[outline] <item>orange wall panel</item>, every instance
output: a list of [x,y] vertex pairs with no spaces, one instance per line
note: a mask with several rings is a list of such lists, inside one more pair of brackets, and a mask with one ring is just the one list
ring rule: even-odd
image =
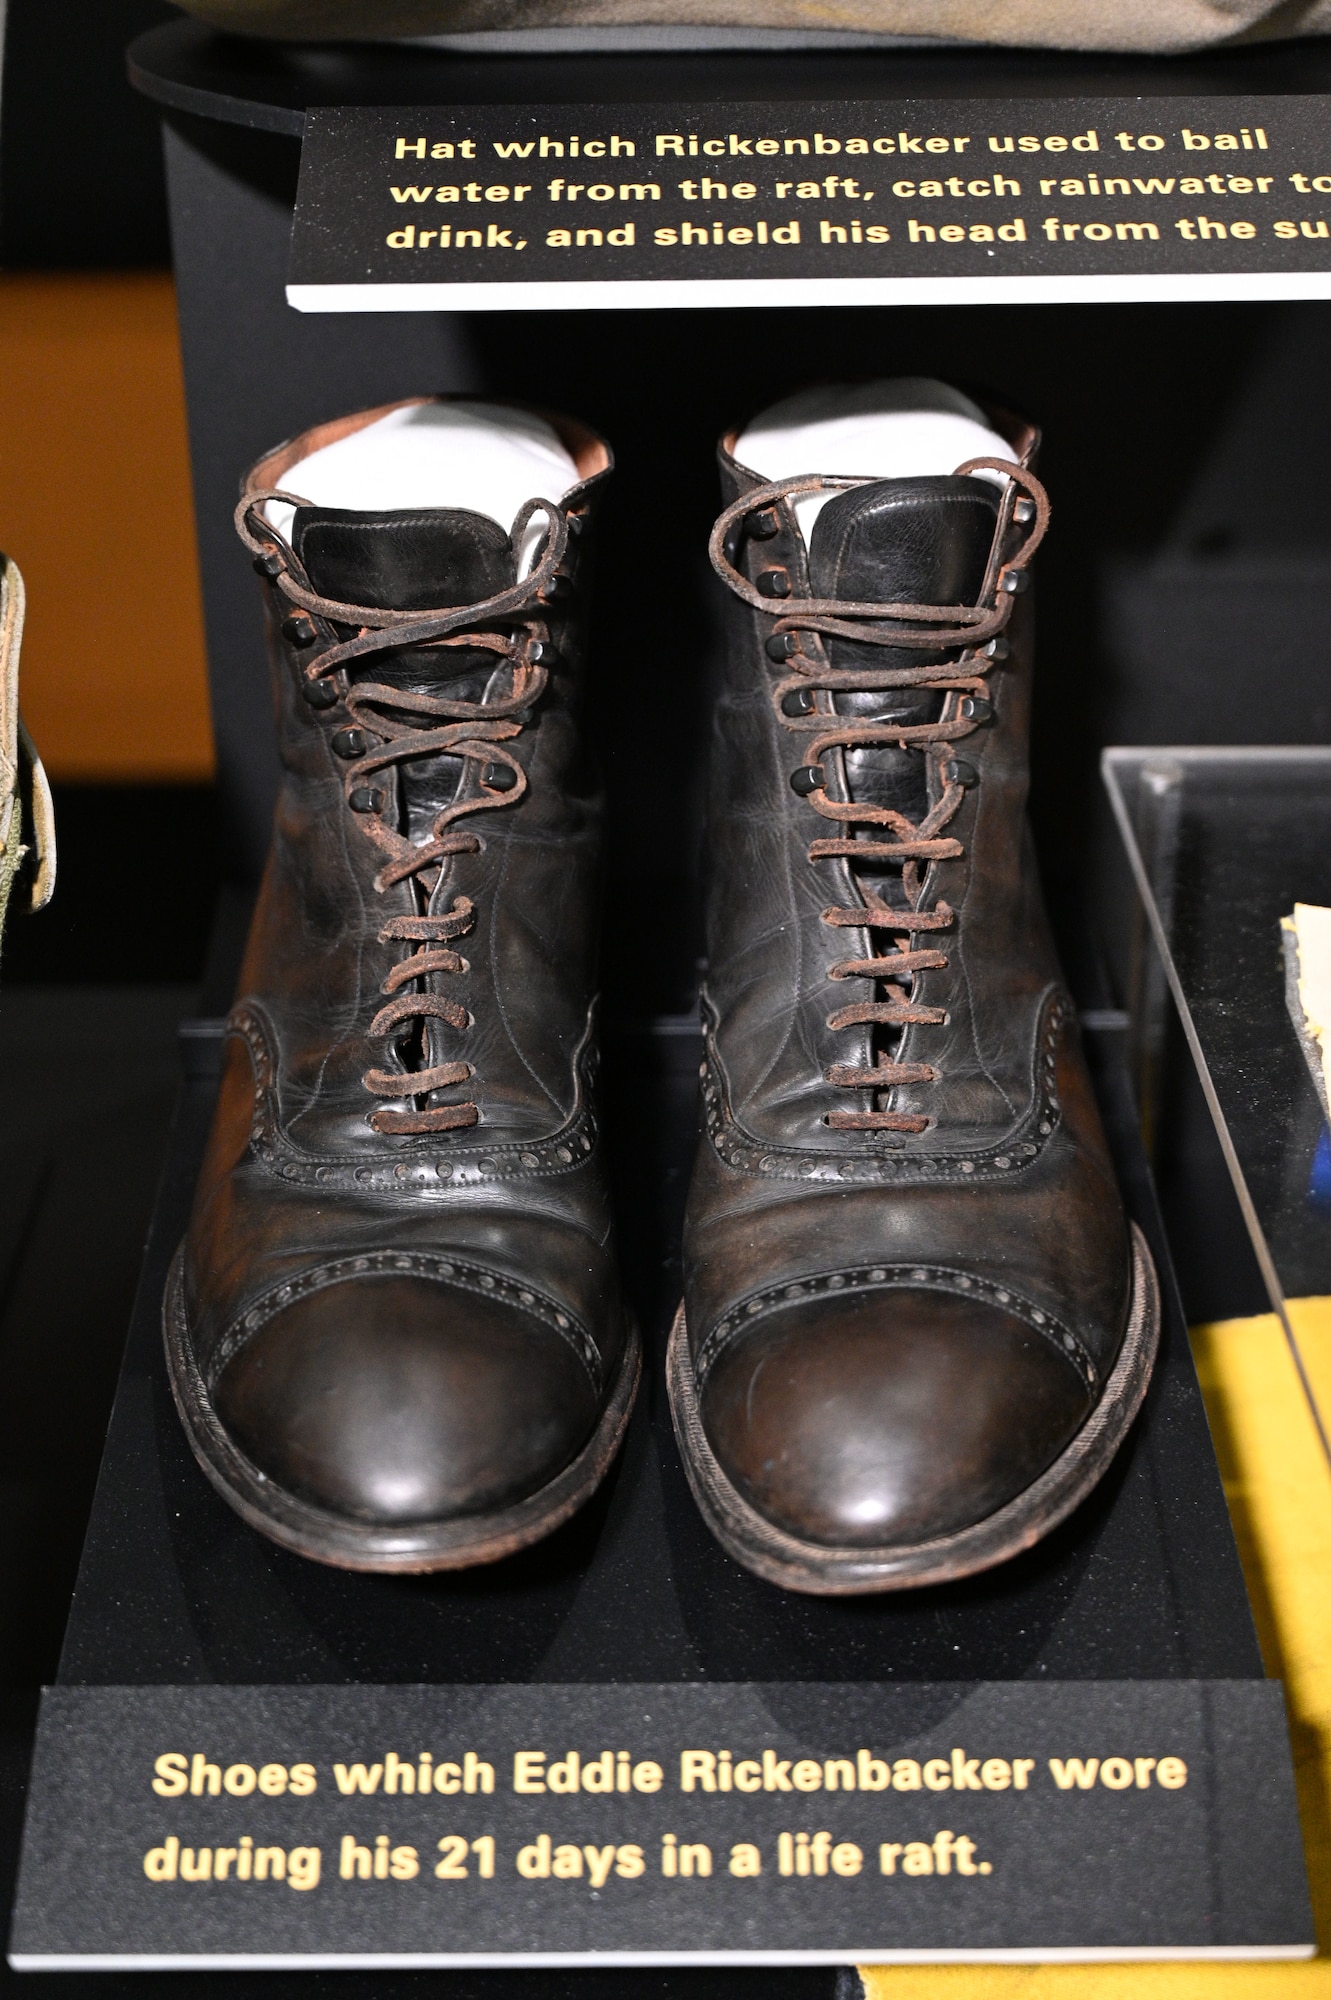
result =
[[75,782],[205,782],[213,773],[213,759],[183,396],[172,280],[159,273],[0,274],[0,545],[21,567],[27,588],[28,614],[21,670],[23,712],[52,777]]

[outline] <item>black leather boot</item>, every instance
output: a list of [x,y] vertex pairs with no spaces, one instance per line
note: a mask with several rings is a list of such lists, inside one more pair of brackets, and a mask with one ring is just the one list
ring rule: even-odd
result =
[[[591,1493],[612,1460],[635,1394],[640,1349],[620,1300],[592,1088],[600,802],[579,742],[584,569],[592,500],[612,464],[604,443],[570,420],[550,419],[577,468],[569,491],[534,495],[509,532],[484,513],[456,507],[367,512],[312,506],[280,491],[289,468],[384,417],[372,410],[305,434],[257,463],[245,482],[237,526],[262,578],[269,617],[283,777],[273,841],[229,1028],[220,1099],[186,1241],[172,1273],[164,1317],[172,1384],[192,1446],[209,1478],[252,1526],[304,1555],[358,1570],[433,1570],[493,1561],[550,1532]],[[289,541],[272,523],[273,509],[295,502]]]
[[[1030,469],[1038,437],[1028,425],[989,413],[1012,452],[935,477],[763,480],[720,448],[726,504],[710,548],[730,603],[727,658],[713,741],[704,1134],[685,1221],[685,1299],[669,1350],[671,1403],[690,1481],[709,1526],[735,1558],[768,1580],[814,1594],[869,1592],[958,1578],[1014,1555],[1066,1516],[1101,1476],[1139,1407],[1153,1361],[1160,1309],[1145,1243],[1127,1227],[1043,910],[1025,817],[1030,669],[1027,568],[1048,521],[1048,501]],[[829,491],[806,548],[794,507]]]

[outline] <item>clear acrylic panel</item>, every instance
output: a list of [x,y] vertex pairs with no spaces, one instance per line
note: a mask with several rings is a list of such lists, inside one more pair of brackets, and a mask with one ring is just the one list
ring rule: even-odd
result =
[[[1288,1009],[1281,923],[1298,902],[1331,907],[1331,748],[1111,748],[1102,756],[1103,773],[1159,956],[1201,1079],[1271,1299],[1283,1321],[1326,1447],[1326,1413],[1319,1413],[1285,1304],[1290,1298],[1331,1295],[1331,1137],[1300,1032]],[[1133,1002],[1134,1028],[1145,1075],[1162,1038],[1164,989],[1148,965],[1139,970]]]

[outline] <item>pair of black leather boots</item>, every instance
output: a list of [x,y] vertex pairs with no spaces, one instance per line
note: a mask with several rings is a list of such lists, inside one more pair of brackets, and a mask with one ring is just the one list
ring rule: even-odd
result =
[[[1006,452],[932,473],[886,478],[821,466],[765,478],[722,440],[723,507],[710,547],[730,612],[712,751],[703,1124],[686,1223],[684,1298],[669,1346],[669,1391],[688,1478],[709,1526],[735,1558],[770,1581],[810,1593],[867,1592],[961,1577],[1028,1547],[1086,1495],[1121,1441],[1145,1392],[1160,1319],[1150,1255],[1125,1221],[1043,912],[1026,828],[1029,563],[1049,519],[1030,426],[988,411]],[[493,1562],[549,1533],[593,1492],[621,1442],[640,1372],[640,1340],[621,1298],[595,1095],[599,797],[580,742],[585,564],[610,450],[576,422],[547,420],[573,468],[566,491],[531,491],[509,530],[480,508],[315,505],[283,486],[313,455],[397,416],[372,410],[302,435],[255,465],[236,517],[267,599],[284,776],[270,855],[229,1031],[217,1118],[164,1314],[172,1383],[193,1448],[216,1487],[253,1526],[303,1555],[354,1569],[419,1572]]]

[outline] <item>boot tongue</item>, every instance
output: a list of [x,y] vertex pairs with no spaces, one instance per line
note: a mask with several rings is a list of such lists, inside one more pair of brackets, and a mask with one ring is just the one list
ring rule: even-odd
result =
[[[296,510],[291,539],[315,590],[334,601],[376,609],[425,610],[483,602],[511,586],[517,578],[512,539],[491,516],[460,509],[367,512],[306,507]],[[444,681],[468,700],[481,700],[494,665],[492,653],[460,648],[414,648],[377,654],[350,670],[350,677],[428,692]],[[463,692],[454,685],[461,679],[474,683]]]
[[[291,540],[315,591],[333,601],[375,609],[426,610],[483,602],[516,582],[516,561],[511,537],[491,517],[463,509],[369,512],[303,507],[296,510]],[[348,669],[351,681],[371,681],[412,692],[442,693],[463,702],[484,703],[493,684],[506,693],[509,672],[488,649],[426,646],[374,654]],[[417,758],[400,768],[395,782],[399,828],[413,840],[424,840],[437,813],[454,800],[464,776],[463,760],[453,756]]]
[[514,549],[508,533],[491,517],[459,508],[377,513],[304,507],[295,513],[291,542],[317,592],[336,601],[379,609],[418,610],[457,606],[489,599],[516,581]]
[[[841,601],[971,605],[978,600],[990,555],[1002,490],[989,480],[948,476],[891,480],[849,489],[825,504],[815,520],[808,548],[812,594]],[[901,811],[918,822],[928,807],[926,763],[920,752],[887,745],[845,752],[845,769],[852,798]],[[838,691],[835,711],[848,718],[927,723],[939,718],[945,697],[937,690]],[[834,637],[824,642],[832,666],[842,669],[897,670],[938,660],[944,653],[878,646]]]
[[979,595],[992,543],[1000,502],[1000,489],[992,481],[948,476],[889,480],[846,490],[826,504],[815,521],[808,554],[814,595],[851,601],[973,604]]

